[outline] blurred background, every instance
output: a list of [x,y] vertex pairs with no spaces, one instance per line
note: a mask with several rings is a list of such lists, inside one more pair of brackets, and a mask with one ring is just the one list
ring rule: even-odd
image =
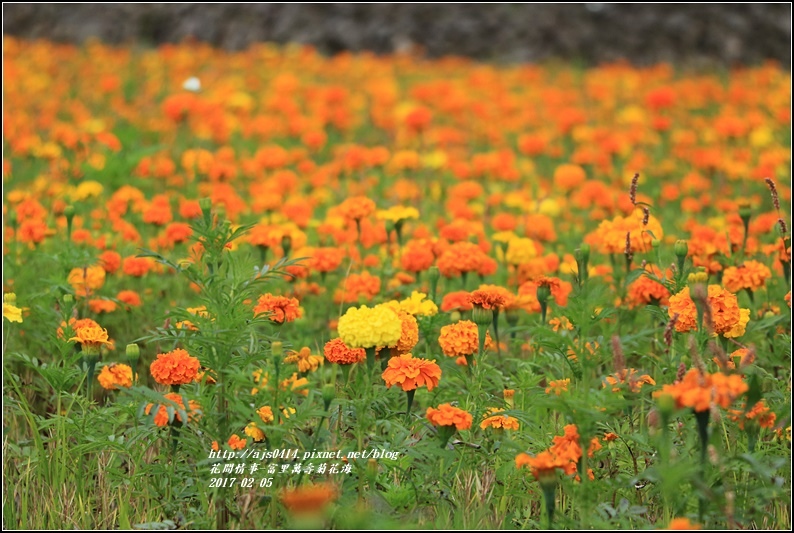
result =
[[79,42],[94,37],[110,43],[136,42],[153,45],[193,38],[230,49],[241,49],[256,41],[309,43],[325,54],[367,50],[380,53],[411,50],[431,56],[462,55],[480,59],[513,62],[553,59],[574,60],[589,64],[627,59],[638,65],[668,61],[678,63],[754,64],[773,58],[788,67],[791,60],[791,4],[592,4],[310,4],[214,4],[3,4],[3,33],[29,39],[42,38],[65,42]]

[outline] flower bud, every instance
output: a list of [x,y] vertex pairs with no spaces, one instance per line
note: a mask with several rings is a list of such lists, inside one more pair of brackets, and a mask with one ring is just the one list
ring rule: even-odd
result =
[[658,396],[657,401],[659,412],[662,416],[664,420],[668,420],[675,410],[675,399],[669,394],[662,394]]
[[289,253],[291,249],[292,243],[292,237],[289,235],[284,235],[281,240],[281,246],[283,250],[284,257],[288,256]]
[[515,327],[519,321],[520,315],[519,310],[511,308],[505,311],[505,316],[508,323],[511,327]]
[[212,203],[211,198],[205,197],[206,198],[201,198],[199,201],[199,205],[205,217],[209,215],[212,205]]
[[325,410],[327,411],[335,397],[335,388],[333,384],[325,384],[322,389],[322,397],[324,404]]
[[489,326],[493,321],[493,311],[482,307],[478,305],[474,305],[472,311],[472,321],[479,326]]
[[541,305],[545,305],[548,301],[548,300],[551,295],[551,290],[549,286],[545,284],[540,284],[537,289],[537,297],[538,301]]
[[138,345],[134,343],[131,343],[126,346],[125,353],[128,358],[138,358],[140,354],[140,350]]
[[674,249],[675,255],[680,259],[685,258],[688,253],[688,245],[686,240],[678,240],[675,242]]
[[283,354],[283,347],[282,342],[278,341],[273,341],[271,345],[271,354],[275,357],[281,357]]
[[653,249],[658,249],[661,243],[662,242],[657,239],[652,239],[651,241],[651,245]]
[[73,205],[68,205],[64,208],[63,213],[66,217],[67,223],[71,223],[74,217],[75,213],[75,209]]
[[440,277],[440,272],[437,266],[433,265],[428,269],[428,273],[430,288],[430,300],[435,301],[436,292],[437,288],[438,281]]

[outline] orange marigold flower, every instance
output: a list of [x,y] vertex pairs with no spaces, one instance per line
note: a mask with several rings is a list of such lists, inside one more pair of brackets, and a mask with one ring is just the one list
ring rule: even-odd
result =
[[445,312],[458,311],[468,311],[472,310],[473,306],[470,299],[470,293],[466,291],[457,291],[446,294],[444,297],[441,304],[441,310]]
[[457,277],[463,273],[474,272],[478,271],[486,258],[488,257],[479,246],[470,242],[465,241],[452,244],[444,251],[438,259],[437,265],[441,274],[448,278]]
[[672,519],[666,530],[699,530],[703,527],[699,524],[690,522],[689,518],[676,518]]
[[[177,409],[185,410],[185,406],[181,395],[177,393],[166,393],[164,398],[173,402],[179,407],[175,408],[174,417],[174,421],[180,424],[184,422]],[[160,404],[154,417],[154,422],[156,426],[163,427],[169,424],[168,407],[175,407],[172,405],[168,405]],[[198,418],[200,414],[200,405],[193,400],[189,400],[189,404],[188,421],[192,421]],[[148,415],[155,404],[148,404],[143,412]]]
[[745,411],[746,408],[744,404],[737,410],[729,410],[729,418],[734,421],[738,422],[740,429],[745,429],[745,423],[756,422],[761,428],[772,428],[776,420],[776,414],[770,411],[763,398],[755,404],[752,409]]
[[265,313],[269,313],[268,318],[273,322],[281,324],[285,322],[291,322],[303,315],[303,311],[300,307],[297,299],[283,296],[277,296],[267,293],[259,298],[257,304],[253,310],[255,316]]
[[76,341],[80,343],[85,351],[87,349],[94,349],[98,350],[102,345],[110,345],[111,343],[108,339],[108,334],[106,329],[102,328],[92,320],[93,324],[87,324],[81,327],[73,326],[75,332],[75,336],[67,340]]
[[752,291],[755,291],[765,286],[766,280],[771,278],[771,271],[767,266],[760,262],[755,260],[749,260],[738,266],[725,268],[723,272],[722,282],[726,289],[734,294],[744,289]]
[[98,314],[101,313],[110,313],[116,310],[117,304],[111,300],[103,298],[90,299],[88,303],[90,310],[94,313]]
[[147,274],[153,265],[151,258],[145,257],[128,257],[123,260],[122,267],[124,273],[130,276],[137,277],[141,277]]
[[[630,309],[649,304],[661,306],[667,306],[670,293],[666,287],[654,279],[647,275],[643,274],[629,285],[627,291],[627,299]],[[661,274],[657,267],[654,270],[659,274]]]
[[321,247],[315,249],[313,253],[311,266],[318,271],[322,273],[332,272],[340,266],[344,258],[344,251],[338,248],[332,247]]
[[263,406],[256,411],[261,420],[266,424],[271,423],[274,419],[274,414],[270,406]]
[[121,387],[128,388],[132,386],[133,376],[132,368],[129,365],[112,363],[103,367],[97,378],[101,386],[105,389],[112,390]]
[[334,501],[338,496],[338,490],[330,483],[310,485],[292,489],[286,489],[282,491],[279,498],[282,504],[286,507],[288,511],[294,515],[301,515],[319,513],[328,504]]
[[494,429],[515,430],[519,430],[519,421],[515,418],[507,415],[501,414],[504,410],[499,408],[489,408],[485,414],[483,420],[480,425],[481,429],[485,429],[489,427]]
[[138,307],[142,305],[141,299],[137,292],[130,290],[122,290],[117,295],[117,299],[122,302],[131,307]]
[[611,442],[616,440],[619,438],[617,434],[610,432],[608,432],[604,434],[603,440],[607,442]]
[[359,196],[348,198],[339,205],[339,212],[346,218],[354,220],[359,220],[372,214],[375,210],[376,206],[374,201],[364,196]]
[[586,175],[584,169],[577,165],[566,164],[556,167],[553,177],[554,184],[559,190],[566,191],[571,191],[583,183],[586,179]]
[[180,348],[178,348],[170,352],[158,354],[157,359],[151,363],[150,368],[151,374],[157,383],[164,385],[180,385],[192,382],[196,379],[200,368],[200,363],[198,359],[189,355],[187,351]]
[[504,306],[507,301],[512,295],[508,290],[502,287],[490,285],[485,285],[470,293],[470,302],[474,305],[479,306],[485,309],[498,309]]
[[559,380],[550,381],[548,385],[549,385],[545,390],[546,394],[550,394],[553,393],[559,396],[564,392],[567,392],[571,379],[561,379]]
[[232,450],[241,450],[245,448],[247,444],[247,439],[241,439],[237,434],[233,434],[228,440],[228,444]]
[[350,349],[341,338],[336,338],[326,343],[324,347],[324,355],[326,359],[332,363],[348,365],[362,361],[366,358],[366,351],[362,348]]
[[388,365],[382,376],[388,388],[394,385],[400,385],[403,390],[407,392],[426,385],[429,391],[437,386],[442,373],[440,367],[436,364],[435,360],[428,360],[420,358],[415,358],[409,353],[396,357],[392,357],[389,361]]
[[565,458],[558,457],[549,451],[544,451],[533,457],[525,453],[519,454],[515,459],[517,469],[525,466],[530,468],[532,473],[536,480],[548,479],[552,478],[555,474],[556,469],[563,469],[568,467],[569,461]]
[[[708,304],[710,308],[710,314],[714,333],[720,334],[729,338],[743,335],[751,313],[749,309],[740,309],[735,295],[718,285],[708,285]],[[677,314],[678,318],[675,325],[676,331],[681,332],[697,330],[697,308],[691,296],[689,286],[669,298],[668,314],[671,318]]]
[[100,264],[107,274],[113,274],[120,268],[122,260],[121,259],[121,255],[117,252],[112,250],[108,250],[99,255],[99,260]]
[[434,426],[454,426],[459,430],[465,430],[471,427],[473,420],[472,415],[464,410],[453,406],[448,403],[439,405],[437,409],[428,406],[426,417]]
[[68,276],[67,281],[73,288],[77,297],[86,297],[104,285],[106,274],[105,269],[101,266],[96,265],[85,268],[75,268],[71,270]]
[[413,315],[400,309],[395,309],[401,321],[401,336],[396,346],[391,347],[392,355],[398,355],[411,352],[418,342],[419,334],[419,329],[417,320]]
[[280,383],[280,387],[283,391],[289,389],[289,390],[308,397],[308,389],[306,388],[309,384],[308,378],[299,378],[296,372],[291,376]]
[[690,407],[697,412],[701,412],[709,410],[712,403],[727,408],[738,397],[749,389],[741,375],[735,374],[728,376],[721,373],[710,374],[702,372],[696,368],[691,368],[681,381],[671,385],[664,385],[662,389],[654,393],[654,398],[663,395],[669,395],[674,399],[678,408]]
[[[464,320],[442,327],[440,331],[439,343],[444,354],[450,357],[470,356],[479,350],[479,338],[477,325],[473,321]],[[493,345],[490,335],[487,331],[486,336],[485,345],[486,349],[491,348]]]
[[435,256],[430,241],[422,240],[413,240],[408,242],[402,252],[400,260],[403,269],[407,271],[416,273],[424,271],[430,268],[435,260]]
[[167,225],[165,232],[165,236],[168,241],[172,243],[179,243],[187,241],[192,236],[193,232],[189,224],[181,222],[175,222]]
[[605,382],[602,387],[605,388],[611,384],[613,392],[619,392],[622,384],[627,384],[630,391],[634,393],[638,393],[644,384],[655,385],[656,383],[648,374],[638,375],[636,369],[623,369],[609,376],[605,377]]

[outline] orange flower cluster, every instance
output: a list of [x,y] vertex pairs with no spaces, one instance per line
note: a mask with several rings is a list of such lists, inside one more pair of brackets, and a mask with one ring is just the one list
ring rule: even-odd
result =
[[294,515],[304,515],[322,512],[323,508],[338,498],[338,492],[334,485],[327,483],[322,484],[310,485],[292,489],[284,489],[281,493],[279,498],[282,504],[286,507],[288,511]]
[[496,271],[497,264],[493,259],[484,253],[480,247],[475,244],[464,241],[451,244],[440,256],[437,261],[437,266],[442,275],[448,278],[458,277],[465,273],[474,272],[484,276],[489,275]]
[[366,359],[366,351],[362,348],[350,349],[340,337],[327,342],[324,346],[324,356],[329,362],[344,365],[353,364],[362,361]]
[[95,291],[99,289],[104,285],[106,277],[106,270],[101,266],[95,265],[84,268],[75,268],[71,270],[67,278],[67,282],[71,285],[75,292],[75,296],[79,298],[90,296]]
[[[711,323],[714,333],[722,335],[727,338],[738,337],[744,334],[746,325],[749,321],[750,309],[739,309],[737,296],[718,285],[708,285],[708,304],[710,308]],[[671,318],[677,314],[678,318],[675,325],[676,332],[686,332],[696,330],[698,326],[697,321],[697,308],[691,296],[689,286],[669,298],[668,314]],[[707,327],[706,320],[704,316],[704,327]]]
[[[473,322],[468,320],[464,320],[456,323],[445,326],[441,328],[438,341],[444,354],[450,357],[468,356],[477,352],[479,348],[479,341],[478,326]],[[485,349],[489,349],[493,347],[493,342],[488,332],[486,332]]]
[[505,288],[496,286],[484,286],[470,293],[469,298],[471,304],[475,306],[479,306],[485,309],[498,309],[505,306],[508,299],[512,299],[513,295]]
[[350,274],[344,281],[342,289],[338,290],[335,295],[334,300],[337,303],[354,303],[360,300],[370,301],[373,298],[378,295],[381,289],[381,281],[379,277],[370,274],[369,272],[364,271],[359,274]]
[[691,408],[698,412],[708,411],[713,404],[727,409],[735,399],[748,390],[748,386],[740,374],[727,375],[720,373],[709,374],[703,373],[695,367],[688,371],[680,382],[670,385],[664,385],[661,391],[654,392],[654,397],[669,395],[675,400],[677,408]]
[[462,311],[469,311],[473,308],[470,297],[470,293],[466,291],[457,291],[446,294],[442,300],[441,309],[443,312]]
[[284,358],[284,362],[288,364],[293,363],[297,363],[299,372],[306,373],[316,371],[323,361],[322,356],[311,354],[311,349],[307,347],[303,347],[298,351],[294,351]]
[[471,427],[473,420],[472,415],[464,410],[453,406],[448,403],[439,405],[437,409],[428,406],[426,417],[434,426],[454,426],[459,430],[465,430]]
[[[555,470],[559,468],[568,476],[576,473],[579,461],[582,456],[582,451],[578,429],[574,423],[564,426],[564,436],[554,436],[552,447],[534,457],[523,452],[516,457],[516,465],[518,469],[524,466],[531,467],[534,478],[541,479],[545,476],[552,476]],[[602,446],[598,438],[594,437],[590,442],[588,450],[588,457],[592,457]]]
[[406,392],[425,386],[430,390],[437,386],[441,375],[441,369],[434,361],[419,358],[415,358],[409,353],[400,356],[391,358],[386,369],[382,375],[387,387],[398,385]]
[[[154,417],[154,422],[156,426],[163,427],[169,424],[168,407],[174,407],[170,405],[161,404],[158,407]],[[193,400],[189,400],[189,409],[187,412],[189,422],[197,419],[201,413],[199,404]],[[167,393],[163,397],[178,405],[178,409],[185,410],[185,406],[181,395],[176,393]],[[174,421],[180,423],[184,422],[181,417],[178,410],[175,410],[174,417]],[[145,415],[149,415],[154,404],[149,403],[144,410]]]
[[485,429],[489,427],[494,429],[511,430],[519,430],[519,420],[508,415],[500,414],[505,410],[498,408],[489,408],[486,412],[483,420],[480,425],[481,429]]
[[259,298],[256,305],[253,310],[255,316],[262,314],[268,314],[268,318],[273,322],[280,324],[287,322],[291,322],[303,315],[303,312],[297,299],[283,296],[277,296],[267,293]]
[[741,430],[745,429],[745,423],[757,423],[760,428],[773,428],[776,420],[776,414],[770,411],[763,398],[755,404],[752,409],[745,411],[745,406],[737,410],[731,409],[728,413],[729,418],[738,423]]
[[644,384],[655,385],[656,383],[648,374],[639,375],[635,369],[623,369],[605,378],[604,388],[612,386],[612,392],[619,392],[622,385],[627,384],[630,391],[634,393],[638,393]]
[[133,372],[131,367],[127,365],[113,363],[103,367],[97,378],[100,384],[104,389],[113,390],[119,387],[128,388],[132,386],[133,378]]
[[80,343],[84,350],[98,350],[103,345],[110,345],[111,343],[108,339],[108,334],[106,329],[102,328],[95,322],[89,319],[85,319],[85,321],[76,322],[73,326],[75,332],[75,336],[67,340],[72,341],[76,341]]
[[178,348],[170,352],[158,354],[157,359],[150,364],[150,371],[156,382],[165,385],[180,385],[190,383],[196,380],[200,367],[200,363],[198,359],[189,355],[187,351],[180,348]]
[[374,213],[376,206],[374,201],[364,196],[360,196],[356,197],[352,197],[347,199],[340,204],[339,209],[343,216],[351,220],[360,220]]
[[[648,275],[641,275],[628,286],[627,291],[627,301],[630,308],[634,308],[651,304],[661,306],[667,306],[670,293],[666,287]],[[655,276],[661,277],[661,271],[655,267],[651,270]]]
[[733,293],[737,293],[743,290],[755,291],[764,287],[767,280],[771,278],[772,274],[769,268],[761,262],[754,260],[748,260],[738,266],[725,268],[723,272],[722,282],[726,289]]

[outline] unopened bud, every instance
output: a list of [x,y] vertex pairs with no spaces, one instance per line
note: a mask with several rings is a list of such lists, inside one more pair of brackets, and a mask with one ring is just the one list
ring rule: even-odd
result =
[[273,341],[271,345],[271,354],[277,358],[282,356],[283,354],[283,347],[282,342],[278,341]]
[[325,384],[322,389],[322,396],[326,412],[330,406],[335,397],[335,389],[334,385],[330,384]]
[[686,258],[688,251],[688,245],[686,240],[677,240],[674,246],[674,250],[675,254],[679,259]]
[[472,310],[472,321],[479,326],[490,326],[493,320],[493,311],[489,309],[486,309],[479,305],[475,305]]
[[137,359],[140,355],[140,349],[138,345],[134,343],[126,345],[125,353],[128,358],[133,359]]

